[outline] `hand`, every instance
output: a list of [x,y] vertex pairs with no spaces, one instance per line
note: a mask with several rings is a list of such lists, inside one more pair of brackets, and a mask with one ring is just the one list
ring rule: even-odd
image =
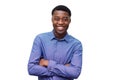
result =
[[40,59],[39,65],[46,67],[48,66],[48,62],[50,61],[44,59]]
[[65,64],[65,66],[70,66],[70,64]]

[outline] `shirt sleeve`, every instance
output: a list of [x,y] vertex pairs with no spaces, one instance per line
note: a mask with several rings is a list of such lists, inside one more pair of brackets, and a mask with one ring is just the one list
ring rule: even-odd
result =
[[28,64],[28,72],[30,75],[41,76],[50,76],[54,75],[50,72],[49,72],[47,68],[39,65],[40,58],[42,57],[42,47],[41,49],[42,44],[40,38],[37,36],[34,41],[33,44],[30,56]]
[[62,64],[58,64],[58,63],[52,60],[50,60],[48,66],[48,70],[52,72],[58,76],[60,76],[65,77],[70,79],[74,79],[78,78],[81,72],[82,66],[82,45],[81,44],[77,44],[75,47],[72,59],[70,65],[71,66],[66,66]]

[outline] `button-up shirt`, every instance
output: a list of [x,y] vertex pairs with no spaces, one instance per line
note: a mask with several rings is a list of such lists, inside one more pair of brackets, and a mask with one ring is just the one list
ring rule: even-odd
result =
[[[81,42],[77,39],[67,34],[65,36],[63,39],[57,39],[54,34],[53,32],[46,32],[48,33],[43,33],[36,36],[34,40],[33,45],[31,52],[31,53],[28,64],[28,71],[30,75],[33,75],[38,76],[38,80],[72,80],[78,78],[81,72],[82,64],[82,46]],[[40,67],[39,62],[41,58],[43,58],[49,60],[48,66],[46,67],[41,66]],[[66,64],[69,64],[69,66],[64,65]]]

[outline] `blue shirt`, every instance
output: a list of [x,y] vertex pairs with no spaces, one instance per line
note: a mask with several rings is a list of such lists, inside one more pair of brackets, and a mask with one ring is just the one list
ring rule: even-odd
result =
[[[59,40],[55,38],[55,36],[53,32],[46,32],[48,33],[44,33],[37,35],[34,41],[33,46],[31,52],[31,53],[28,64],[28,71],[30,75],[33,75],[38,76],[38,80],[73,80],[79,77],[80,73],[81,73],[82,63],[82,45],[80,41],[71,36],[67,34],[66,35],[64,38]],[[39,65],[40,58],[43,58],[49,60],[48,67],[44,67]],[[65,66],[65,64],[70,64],[70,66]]]

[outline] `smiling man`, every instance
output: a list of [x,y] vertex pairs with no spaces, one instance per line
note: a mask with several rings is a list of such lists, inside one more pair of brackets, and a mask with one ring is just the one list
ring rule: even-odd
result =
[[57,5],[52,11],[52,16],[53,30],[50,32],[39,34],[36,37],[33,43],[33,47],[32,48],[31,53],[28,64],[28,71],[30,75],[33,75],[38,76],[38,80],[73,80],[79,77],[80,73],[81,73],[82,65],[82,45],[80,41],[67,33],[67,30],[71,21],[71,12],[69,8],[63,5]]

